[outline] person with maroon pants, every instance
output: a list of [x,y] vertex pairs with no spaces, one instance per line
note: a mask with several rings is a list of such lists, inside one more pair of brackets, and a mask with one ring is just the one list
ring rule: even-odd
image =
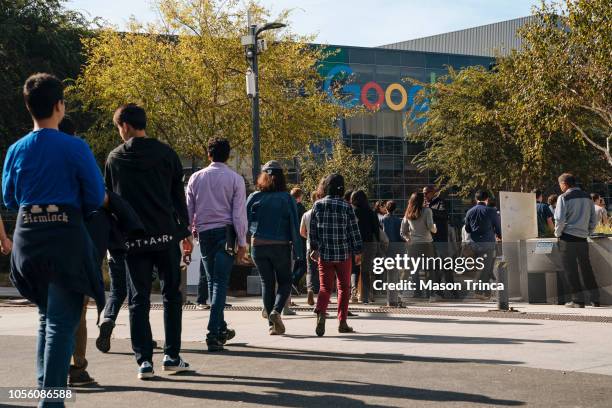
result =
[[314,203],[310,224],[310,237],[311,258],[319,263],[319,272],[320,288],[315,311],[317,318],[316,332],[317,336],[323,336],[325,332],[325,324],[326,312],[333,289],[334,277],[337,277],[339,333],[350,333],[354,331],[347,323],[349,301],[351,293],[351,285],[350,280],[353,254],[357,265],[361,260],[362,242],[355,213],[350,205],[343,198],[345,190],[343,177],[338,174],[332,174],[321,180],[318,188],[320,197],[325,197]]

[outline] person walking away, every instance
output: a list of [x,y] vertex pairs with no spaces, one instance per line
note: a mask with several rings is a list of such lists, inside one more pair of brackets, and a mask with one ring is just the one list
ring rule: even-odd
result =
[[597,225],[606,226],[608,225],[608,217],[603,198],[597,193],[591,193],[591,198],[594,204],[595,211],[596,215]]
[[538,238],[550,237],[554,231],[554,224],[553,220],[554,216],[548,204],[543,202],[543,195],[541,190],[536,189],[532,191],[536,197],[536,212],[537,218]]
[[[385,204],[386,213],[382,220],[382,227],[389,240],[389,244],[386,256],[394,259],[396,255],[405,253],[405,242],[401,235],[401,219],[394,215],[396,208],[396,201],[390,200]],[[387,302],[388,306],[394,306],[398,305],[397,292],[395,291],[387,291]],[[397,282],[399,277],[397,268],[391,270],[387,270],[387,282]]]
[[[467,212],[465,220],[465,229],[466,233],[470,234],[470,245],[473,251],[475,257],[479,257],[483,258],[484,266],[480,274],[479,281],[488,283],[493,276],[493,271],[495,259],[496,244],[496,240],[501,240],[501,225],[499,213],[495,207],[489,206],[490,198],[488,192],[480,189],[475,196],[476,204]],[[490,298],[490,291],[477,290],[476,293],[477,298],[484,300]]]
[[311,258],[318,262],[320,288],[315,309],[317,316],[317,322],[315,332],[318,336],[324,336],[325,329],[326,312],[333,289],[334,277],[337,277],[338,297],[338,315],[339,323],[338,332],[343,333],[350,333],[355,331],[347,323],[350,292],[351,258],[354,254],[356,265],[361,262],[362,241],[356,216],[351,206],[343,199],[344,189],[344,178],[339,174],[334,173],[321,180],[318,189],[319,196],[323,197],[314,204],[311,216],[310,231]]
[[362,190],[357,190],[352,193],[351,202],[357,221],[363,245],[362,257],[360,265],[356,265],[353,271],[351,282],[351,299],[353,300],[357,297],[359,302],[366,304],[373,300],[373,294],[371,293],[372,271],[372,264],[378,248],[378,237],[380,225],[377,215],[370,207],[366,193]]
[[[59,131],[58,126],[65,113],[63,86],[61,81],[51,74],[37,73],[26,79],[23,89],[24,100],[33,122],[33,130],[10,146],[6,155],[2,177],[2,190],[4,203],[9,209],[18,210],[11,260],[10,279],[22,296],[37,305],[39,312],[39,325],[37,345],[37,386],[42,390],[66,387],[71,357],[74,351],[76,330],[79,324],[85,296],[94,298],[99,314],[104,306],[104,289],[101,271],[97,264],[95,249],[84,225],[84,217],[101,206],[105,199],[103,179],[92,152],[84,141]],[[41,407],[64,406],[63,399],[47,399],[38,402]],[[8,241],[2,239],[3,251],[8,249]]]
[[292,282],[291,263],[292,248],[296,260],[301,261],[304,252],[302,248],[302,239],[299,234],[299,223],[297,205],[292,196],[287,192],[286,179],[281,165],[276,161],[269,161],[262,167],[262,171],[257,180],[257,191],[251,194],[247,200],[247,216],[252,240],[251,244],[252,258],[260,274],[262,286],[262,297],[265,311],[268,317],[269,335],[281,335],[285,333],[285,327],[281,315],[290,295]]
[[[575,177],[570,173],[563,173],[558,179],[559,186],[562,192],[558,199],[555,211],[555,236],[559,239],[558,246],[564,271],[566,287],[570,288],[572,300],[565,305],[571,308],[585,308],[585,293],[586,291],[592,306],[596,307],[600,306],[598,285],[594,276],[589,256],[589,248],[587,238],[594,230],[597,224],[597,217],[594,205],[589,194],[577,187]],[[580,274],[577,270],[580,266]]]
[[[302,244],[302,251],[301,260],[293,259],[292,288],[296,295],[299,295],[299,284],[307,269],[306,252],[306,240],[300,237]],[[298,224],[306,211],[306,209],[302,202],[303,196],[303,191],[298,187],[296,187],[291,190],[290,194],[296,202],[297,206]],[[283,309],[283,315],[296,315],[296,312],[292,310],[290,306],[293,305],[290,294],[287,300],[287,303]]]
[[[407,247],[409,256],[415,258],[421,257],[432,258],[435,256],[435,252],[432,234],[437,232],[437,228],[433,220],[433,213],[431,209],[425,206],[425,198],[423,192],[414,192],[410,197],[404,217],[402,220],[400,234],[408,243]],[[417,282],[417,290],[415,291],[417,296],[421,295],[420,276],[420,270],[415,271],[404,271],[402,274],[411,273],[413,282]],[[436,271],[425,266],[423,270],[429,280],[439,283],[440,278],[436,275],[432,276]],[[430,293],[429,296],[432,302],[440,298],[439,293]],[[401,279],[407,279],[407,276],[402,276]]]
[[[310,257],[311,250],[309,237],[311,217],[312,215],[312,209],[308,209],[301,218],[300,229],[300,235],[306,239],[307,272],[306,275],[307,299],[308,305],[312,306],[315,304],[314,295],[319,292],[319,281],[318,266],[317,262]],[[311,201],[313,205],[319,199],[317,191],[311,193]]]
[[127,254],[126,261],[128,274],[130,329],[132,347],[139,367],[138,379],[149,379],[154,376],[153,361],[153,342],[149,318],[151,289],[154,267],[158,272],[162,290],[165,339],[163,365],[164,371],[180,372],[189,370],[189,365],[180,356],[182,324],[182,297],[180,289],[181,246],[190,254],[192,246],[183,183],[183,169],[179,157],[172,148],[146,134],[147,117],[144,109],[136,104],[127,104],[119,107],[114,114],[113,121],[124,143],[109,153],[105,168],[105,180],[107,189],[117,194],[131,205],[137,212],[144,226],[144,234],[142,239],[130,239],[126,241]]
[[231,146],[227,139],[217,137],[209,139],[207,146],[208,159],[212,162],[206,167],[190,176],[186,192],[190,226],[198,232],[201,253],[207,277],[211,307],[206,340],[208,352],[224,351],[224,345],[236,335],[235,330],[228,327],[224,314],[227,290],[230,275],[235,259],[239,262],[246,262],[246,252],[247,248],[246,237],[248,227],[246,213],[246,191],[244,179],[226,164],[230,156]]

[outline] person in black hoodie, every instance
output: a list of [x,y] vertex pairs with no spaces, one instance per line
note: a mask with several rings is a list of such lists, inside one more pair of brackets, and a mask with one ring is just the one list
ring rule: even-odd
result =
[[155,139],[146,136],[146,114],[144,109],[134,104],[128,104],[117,108],[113,120],[124,142],[109,154],[105,168],[105,186],[123,198],[134,208],[144,225],[145,233],[142,239],[130,239],[126,240],[129,295],[130,328],[132,345],[139,368],[138,378],[147,379],[154,376],[152,357],[153,351],[152,335],[149,319],[150,302],[153,268],[157,267],[161,284],[163,298],[165,339],[163,367],[164,371],[179,372],[189,370],[189,365],[179,356],[181,345],[182,301],[180,286],[180,266],[181,256],[179,242],[183,241],[184,254],[190,253],[192,248],[191,234],[188,228],[188,219],[183,182],[183,168],[177,153],[167,145]]
[[[372,278],[372,260],[375,255],[379,234],[380,226],[376,212],[372,210],[368,202],[366,193],[362,190],[357,190],[352,193],[351,198],[351,203],[358,221],[358,225],[363,243],[363,257],[360,265],[354,265],[352,277],[352,292],[351,301],[354,303],[361,300],[365,305],[374,299],[371,286]],[[359,276],[361,284],[361,291],[358,298],[358,280]]]

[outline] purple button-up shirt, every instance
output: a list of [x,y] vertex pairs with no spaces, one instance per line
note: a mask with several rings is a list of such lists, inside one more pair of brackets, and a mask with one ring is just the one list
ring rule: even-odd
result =
[[229,168],[225,163],[213,162],[207,167],[193,174],[190,178],[187,186],[186,197],[190,226],[200,232],[233,224],[237,234],[237,238],[239,246],[246,246],[247,220],[245,203],[246,199],[246,192],[244,180],[241,176]]

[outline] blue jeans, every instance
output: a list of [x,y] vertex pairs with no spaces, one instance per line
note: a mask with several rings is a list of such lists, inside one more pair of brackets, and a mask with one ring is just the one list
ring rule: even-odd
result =
[[225,251],[226,237],[226,228],[223,227],[204,231],[199,233],[200,248],[205,271],[207,276],[211,307],[208,328],[207,339],[215,339],[219,338],[220,334],[227,329],[227,324],[224,319],[224,309],[229,279],[233,264],[234,258]]
[[104,318],[116,321],[119,311],[127,296],[127,285],[126,278],[127,274],[126,265],[126,253],[121,251],[115,252],[114,250],[110,255],[108,262],[109,267],[110,285],[110,293],[104,312]]
[[[38,387],[42,389],[57,387],[66,387],[71,357],[75,346],[75,335],[80,319],[83,306],[83,294],[67,290],[56,284],[50,283],[47,290],[46,299],[39,307],[39,326],[37,346],[37,373]],[[64,407],[63,402],[50,402],[40,401],[40,407]]]

